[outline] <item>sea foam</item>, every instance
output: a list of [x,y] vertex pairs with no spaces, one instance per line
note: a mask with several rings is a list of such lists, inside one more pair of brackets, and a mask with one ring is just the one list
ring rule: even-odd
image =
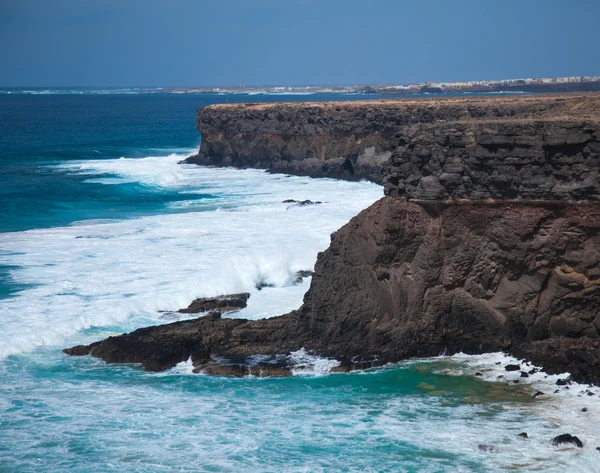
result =
[[[217,169],[178,164],[185,156],[174,154],[166,157],[86,161],[61,165],[63,171],[89,175],[90,180],[108,185],[136,182],[146,185],[199,196],[191,199],[185,212],[166,207],[161,214],[137,219],[106,221],[81,221],[73,226],[0,234],[0,263],[15,267],[9,272],[13,281],[28,286],[0,305],[0,358],[28,351],[42,345],[60,345],[91,340],[102,335],[166,321],[162,311],[173,311],[186,306],[195,298],[247,291],[252,294],[248,307],[238,315],[252,319],[273,316],[298,308],[310,280],[295,285],[296,271],[312,269],[317,253],[328,247],[330,234],[382,195],[381,187],[370,183],[323,180],[271,174],[258,170]],[[284,199],[322,201],[320,205],[300,206],[283,203]],[[258,291],[258,285],[272,286]]]

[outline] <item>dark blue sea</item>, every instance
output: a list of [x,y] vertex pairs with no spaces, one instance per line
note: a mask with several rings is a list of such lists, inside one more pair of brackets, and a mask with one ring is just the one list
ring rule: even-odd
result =
[[[362,100],[370,96],[337,94],[269,95],[170,94],[154,90],[0,90],[0,472],[498,472],[503,471],[598,472],[594,440],[600,447],[600,406],[577,386],[553,395],[555,377],[539,373],[514,384],[517,375],[502,370],[509,358],[501,354],[443,357],[402,363],[350,374],[328,374],[337,360],[318,358],[303,350],[293,353],[294,377],[284,379],[230,378],[194,374],[188,361],[165,373],[148,373],[133,365],[107,365],[92,357],[70,358],[61,349],[145,326],[178,320],[168,313],[187,306],[195,297],[250,291],[249,306],[234,316],[252,319],[275,316],[298,308],[311,279],[295,284],[295,272],[313,268],[317,253],[328,247],[330,234],[384,194],[376,184],[277,175],[258,170],[217,169],[180,164],[185,157],[197,151],[201,138],[196,128],[196,109],[214,103],[250,101]],[[577,432],[590,446],[584,449],[556,449],[548,440],[563,432]],[[319,206],[294,207],[281,202],[287,199],[323,201]],[[533,399],[536,389],[549,394]],[[530,437],[526,440],[516,435],[525,430]],[[258,292],[257,282],[270,284]]]

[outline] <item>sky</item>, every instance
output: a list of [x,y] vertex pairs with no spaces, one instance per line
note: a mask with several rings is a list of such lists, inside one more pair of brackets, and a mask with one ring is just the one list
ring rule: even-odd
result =
[[0,0],[0,87],[121,86],[205,87],[251,85],[324,85],[404,83],[582,75],[600,75],[600,41],[598,37],[599,0],[203,0]]

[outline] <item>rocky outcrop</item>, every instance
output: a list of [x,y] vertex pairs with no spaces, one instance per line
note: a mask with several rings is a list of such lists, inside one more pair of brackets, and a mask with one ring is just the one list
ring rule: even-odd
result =
[[[330,248],[319,255],[309,290],[299,310],[277,318],[252,322],[209,317],[139,331],[87,347],[75,347],[70,354],[90,353],[109,362],[138,361],[149,369],[163,369],[190,357],[199,368],[223,356],[235,360],[257,354],[277,356],[302,348],[344,361],[339,370],[364,367],[410,357],[460,352],[475,353],[503,350],[543,365],[549,372],[569,372],[579,381],[600,383],[600,213],[598,172],[600,156],[600,97],[596,95],[574,96],[464,99],[381,103],[389,128],[374,127],[370,132],[384,131],[394,137],[395,146],[381,173],[387,195],[334,234]],[[216,140],[236,150],[241,145],[229,130],[251,130],[242,106],[214,108],[201,118],[214,127],[220,110],[223,114],[222,137]],[[348,134],[358,122],[369,128],[378,120],[358,119],[365,106],[377,111],[377,104],[361,105],[353,104],[319,104],[316,111],[305,112],[317,123],[331,123],[328,110],[347,110]],[[272,113],[272,133],[299,125],[286,121],[290,108],[301,109],[301,105],[265,105],[254,118]],[[342,117],[333,131],[343,129]],[[240,114],[236,124],[234,110]]]
[[182,313],[198,314],[196,313],[214,313],[218,312],[220,314],[234,312],[246,307],[250,294],[248,293],[238,293],[240,294],[225,295],[209,298],[200,298],[193,301],[187,308],[181,309],[177,312]]
[[[233,374],[242,370],[248,372],[252,355],[265,353],[274,354],[286,354],[297,349],[297,342],[291,334],[288,320],[281,317],[269,319],[255,323],[240,319],[221,318],[220,314],[212,314],[196,319],[176,322],[155,327],[142,328],[126,335],[110,337],[104,341],[85,346],[78,346],[64,350],[68,355],[80,356],[89,354],[101,358],[108,363],[139,363],[148,371],[160,371],[173,367],[178,363],[191,358],[194,366],[201,369],[205,367],[215,373],[214,356],[222,358],[220,365],[231,367],[226,369]],[[264,367],[257,364],[259,369]]]

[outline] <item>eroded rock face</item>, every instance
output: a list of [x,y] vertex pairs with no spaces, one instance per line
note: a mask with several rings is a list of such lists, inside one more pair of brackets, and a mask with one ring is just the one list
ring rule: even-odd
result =
[[580,379],[598,379],[600,354],[597,348],[600,335],[600,277],[597,273],[600,261],[600,206],[595,204],[559,205],[552,203],[515,203],[499,205],[480,203],[422,205],[386,197],[364,211],[334,235],[330,248],[319,257],[310,289],[298,314],[313,349],[337,357],[359,357],[393,361],[412,356],[426,356],[458,352],[477,353],[500,350],[515,352],[541,363],[554,372],[575,371]]
[[[90,353],[109,362],[138,362],[148,369],[164,369],[191,357],[198,369],[224,374],[214,363],[220,356],[238,360],[253,355],[284,355],[301,348],[342,360],[339,372],[417,356],[502,350],[544,366],[550,373],[571,372],[573,380],[600,383],[600,189],[598,179],[600,144],[600,95],[480,98],[373,103],[291,104],[216,106],[201,110],[198,122],[205,138],[197,162],[284,170],[294,168],[298,173],[313,175],[307,150],[321,148],[320,175],[341,176],[324,167],[359,151],[363,139],[390,154],[373,179],[385,182],[386,196],[364,211],[333,235],[330,248],[319,255],[310,287],[301,309],[280,317],[256,321],[222,319],[215,316],[140,330],[85,347],[75,347],[66,351],[75,355]],[[246,370],[234,362],[224,364],[233,376]]]
[[[484,97],[388,100],[318,103],[257,103],[213,105],[199,110],[197,126],[202,135],[202,142],[198,155],[188,158],[187,163],[244,168],[261,168],[276,172],[310,176],[350,179],[368,179],[380,183],[387,174],[384,168],[402,137],[411,131],[405,128],[412,125],[429,124],[434,128],[446,123],[487,120],[544,119],[565,116],[575,107],[577,116],[586,119],[595,115],[598,99],[591,95],[554,96]],[[461,144],[458,137],[453,137],[450,145]],[[506,131],[503,136],[510,136],[510,129]]]
[[521,121],[484,120],[462,123],[424,124],[405,126],[399,134],[399,144],[386,166],[385,189],[387,195],[404,196],[411,200],[438,200],[459,199],[482,200],[488,199],[571,200],[587,200],[600,201],[600,125],[591,121],[545,119]]

